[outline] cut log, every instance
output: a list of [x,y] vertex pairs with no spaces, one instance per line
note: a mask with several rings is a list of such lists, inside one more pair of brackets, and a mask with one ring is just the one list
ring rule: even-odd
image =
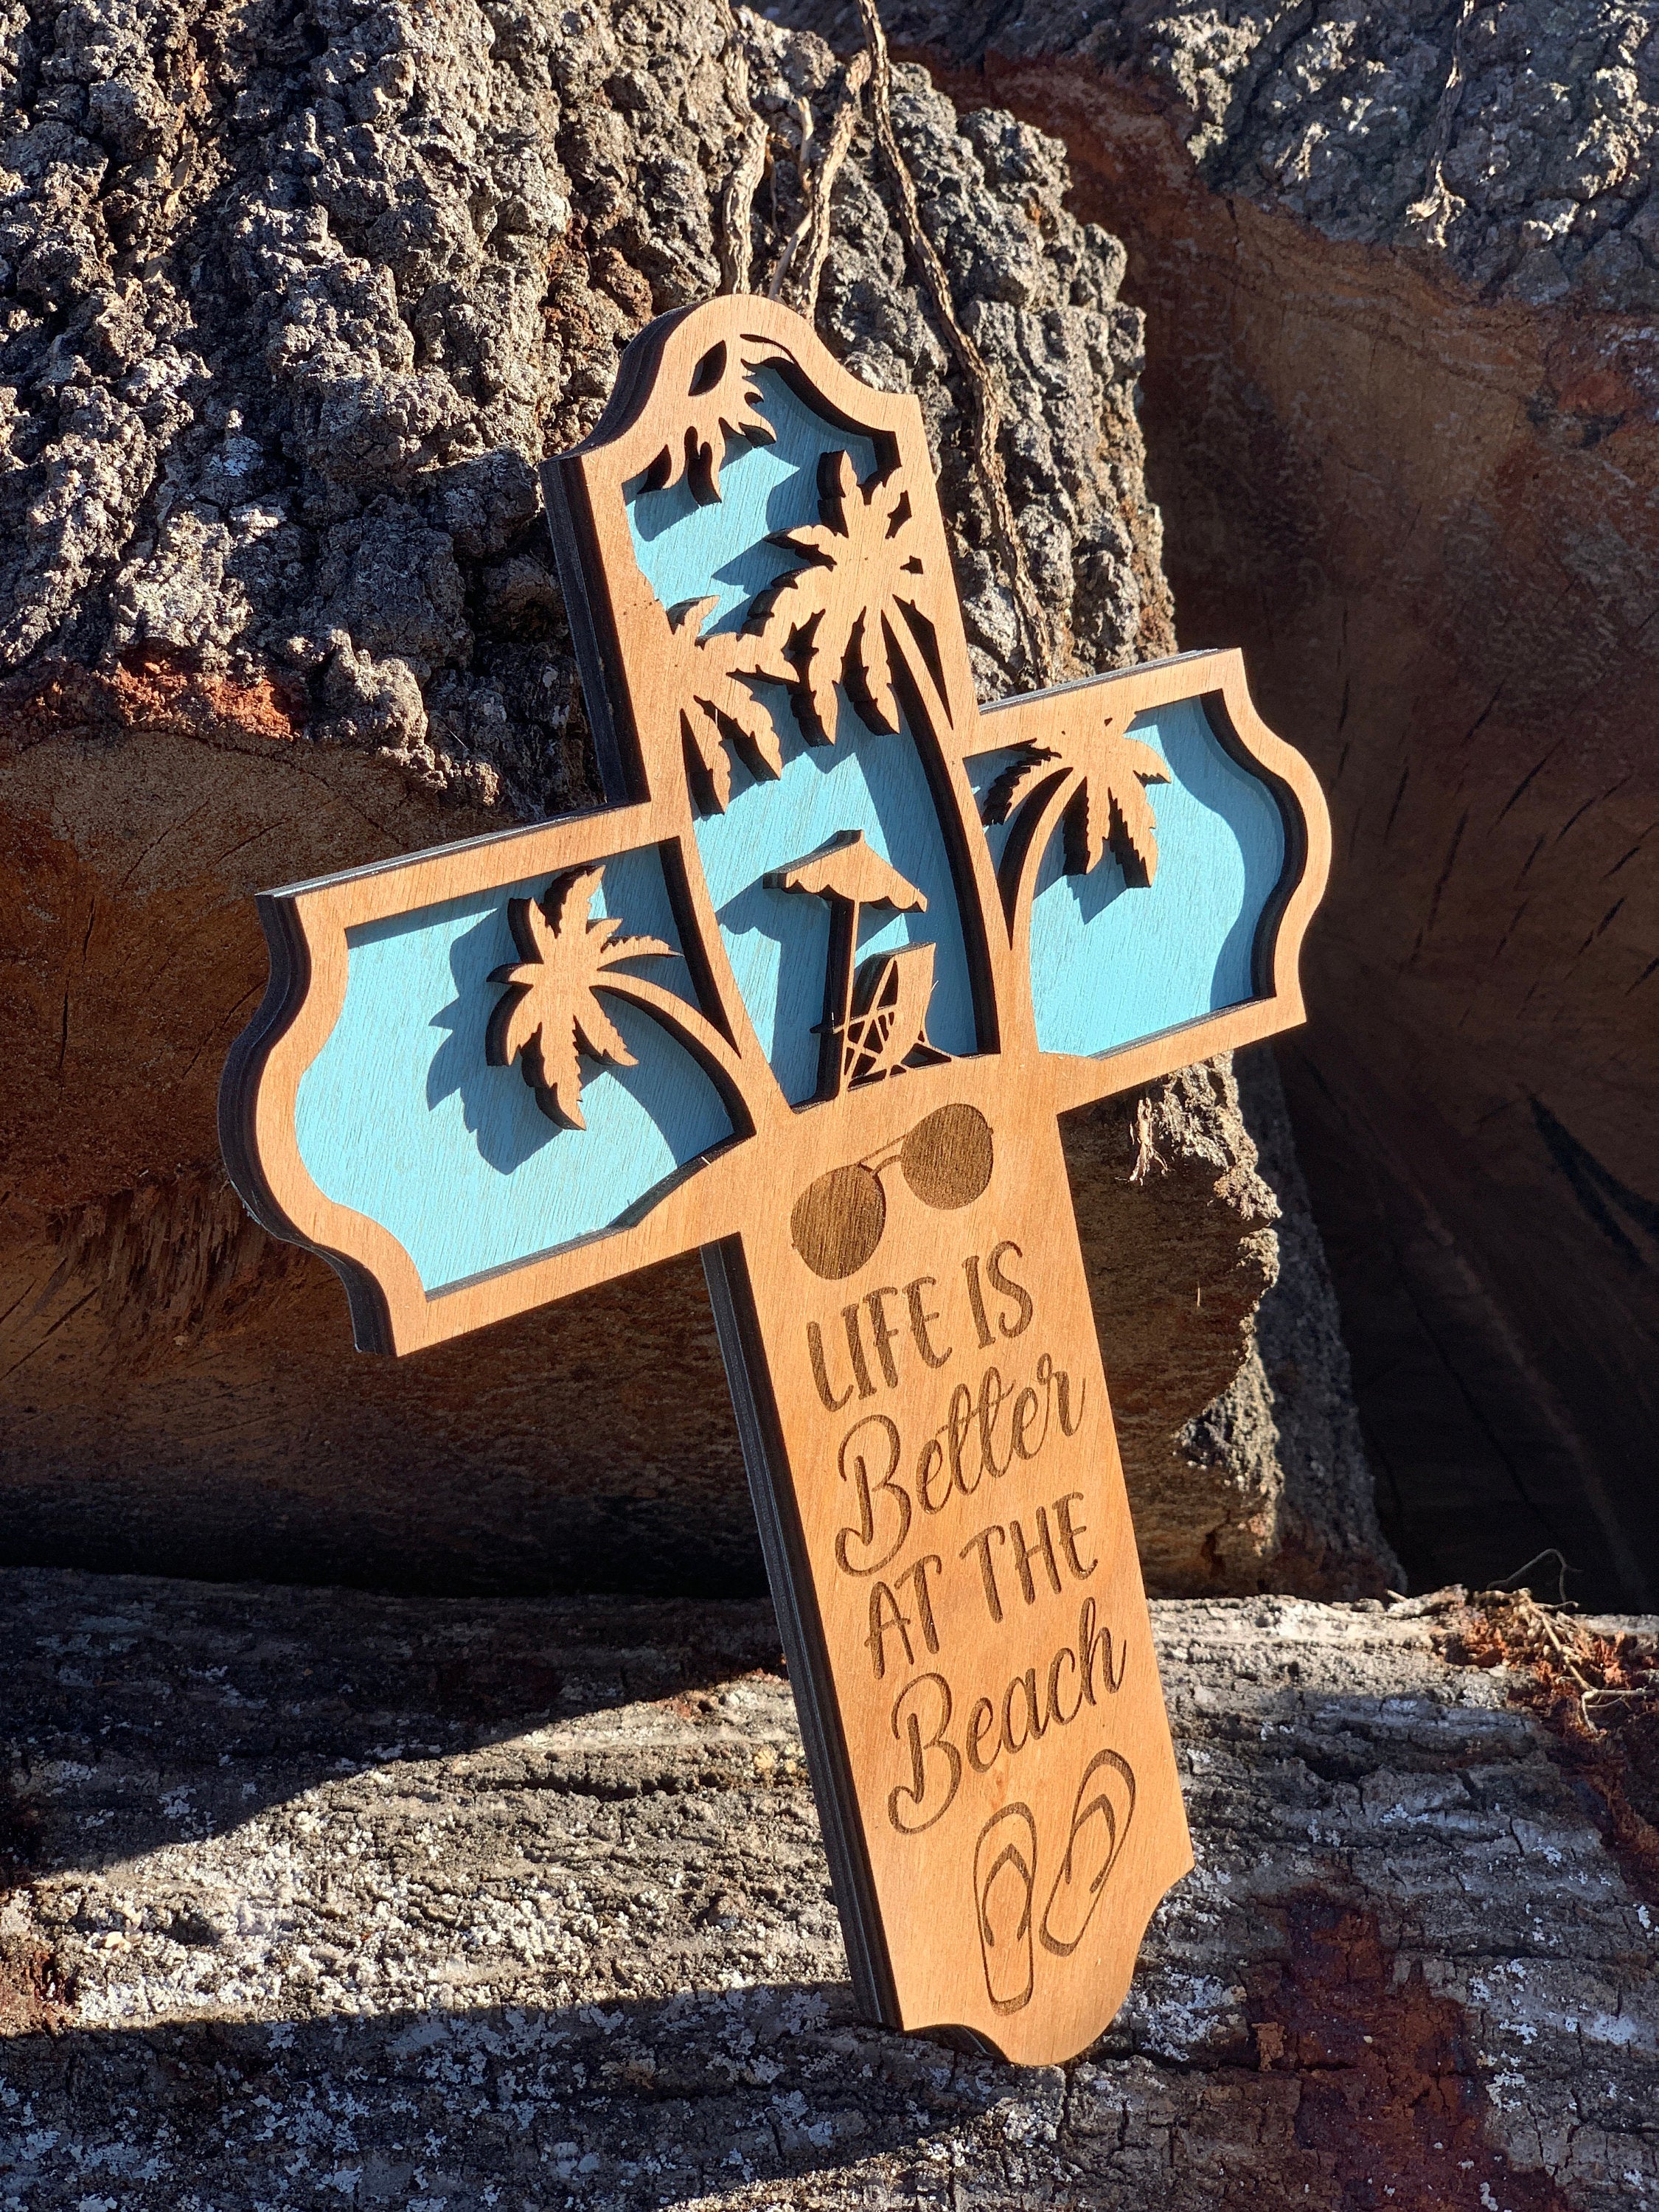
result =
[[[749,262],[761,287],[801,215],[804,118],[827,146],[848,93],[827,46],[716,5],[477,9],[466,0],[349,18],[300,7],[236,21],[155,2],[129,15],[94,0],[93,12],[21,24],[19,72],[0,87],[16,188],[6,203],[4,567],[0,586],[0,922],[10,979],[0,1003],[0,1558],[443,1589],[758,1589],[760,1563],[705,1298],[694,1262],[392,1368],[351,1353],[343,1297],[322,1263],[276,1249],[243,1218],[218,1170],[212,1110],[220,1063],[264,980],[253,890],[593,800],[598,788],[531,465],[592,427],[634,331]],[[1168,1588],[1380,1589],[1392,1573],[1352,1424],[1328,1459],[1281,1453],[1252,1318],[1274,1267],[1273,1208],[1225,1069],[1115,1108],[1073,1135],[1075,1170],[1155,1581]],[[956,297],[999,381],[1026,553],[1072,668],[1110,666],[1170,647],[1169,606],[1135,419],[1140,320],[1116,299],[1121,250],[1067,214],[1058,149],[1007,123],[969,125],[916,75],[902,85],[898,128],[923,193],[973,210],[948,257]],[[918,392],[935,441],[978,678],[988,694],[1037,680],[963,422],[967,396],[908,267],[890,194],[862,125],[837,177],[817,319],[830,344],[870,381]],[[1323,1390],[1346,1401],[1345,1356],[1333,1324],[1318,1335]],[[752,216],[738,189],[758,130],[771,167]],[[1329,1316],[1322,1276],[1296,1259],[1297,1297]]]
[[0,1668],[8,1685],[12,1892],[0,1912],[8,2004],[0,2051],[0,2172],[30,2212],[331,2203],[810,2208],[906,2203],[1217,2212],[1249,2202],[1447,2212],[1620,2212],[1659,2198],[1657,1894],[1602,1839],[1608,1806],[1515,1693],[1525,1679],[1445,1656],[1475,1626],[1456,1594],[1384,1607],[1281,1600],[1163,1601],[1152,1608],[1199,1863],[1157,1915],[1126,2010],[1086,2059],[1027,2074],[856,2019],[775,1626],[766,1606],[585,1600],[468,1602],[15,1571],[0,1577]]

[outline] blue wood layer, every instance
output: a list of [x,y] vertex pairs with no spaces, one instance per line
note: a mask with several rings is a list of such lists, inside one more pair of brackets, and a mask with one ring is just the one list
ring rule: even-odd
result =
[[[799,1103],[816,1091],[830,927],[828,907],[815,898],[766,889],[763,875],[803,856],[838,830],[855,830],[926,896],[926,914],[863,917],[860,955],[925,940],[935,944],[935,986],[927,1024],[933,1044],[957,1055],[977,1049],[967,958],[944,841],[920,757],[908,730],[889,737],[868,733],[843,696],[834,747],[805,744],[781,685],[766,685],[761,693],[780,733],[783,775],[758,781],[738,766],[727,811],[699,817],[696,839],[728,957],[750,1018],[785,1094]],[[684,483],[664,493],[633,489],[628,506],[636,554],[655,594],[665,607],[720,591],[719,626],[738,627],[750,596],[799,561],[766,542],[766,534],[818,521],[817,462],[824,452],[848,450],[863,481],[877,466],[873,446],[817,417],[770,371],[756,379],[778,440],[770,447],[727,446],[720,502],[699,506]]]
[[[519,957],[507,923],[507,901],[546,891],[542,877],[350,930],[347,996],[332,1032],[297,1087],[296,1134],[304,1165],[326,1196],[384,1224],[408,1251],[428,1293],[540,1254],[613,1224],[683,1164],[732,1134],[719,1094],[694,1060],[648,1016],[610,995],[601,1002],[640,1064],[615,1071],[583,1060],[585,1131],[562,1130],[540,1111],[519,1066],[493,1067],[485,1061],[485,1027],[502,993],[489,972]],[[592,912],[619,915],[627,932],[679,944],[658,854],[651,848],[610,860]],[[684,962],[659,957],[639,963],[637,973],[693,1000]]]
[[735,979],[778,1080],[791,1102],[804,1103],[816,1090],[830,934],[830,908],[822,899],[766,888],[763,874],[812,851],[836,831],[854,828],[927,898],[926,914],[865,913],[860,921],[859,955],[925,940],[935,944],[935,986],[927,1018],[930,1040],[942,1050],[961,1055],[976,1050],[967,961],[946,853],[920,757],[908,735],[871,736],[843,700],[836,746],[805,746],[781,694],[778,708],[785,767],[781,780],[756,781],[738,768],[727,812],[697,820],[697,843]]
[[876,450],[869,439],[835,428],[805,406],[773,369],[762,368],[753,380],[763,413],[777,434],[770,446],[727,441],[720,472],[721,499],[699,505],[685,477],[670,490],[645,491],[641,480],[628,488],[627,507],[630,531],[640,567],[665,608],[713,595],[720,600],[704,629],[738,628],[749,602],[763,587],[800,565],[799,557],[768,543],[769,535],[819,521],[817,463],[825,451],[847,450],[864,482],[876,469]]
[[[1150,888],[1130,887],[1110,855],[1086,877],[1063,874],[1060,836],[1052,840],[1040,872],[1030,931],[1031,984],[1039,1044],[1047,1051],[1092,1056],[1255,998],[1252,954],[1257,925],[1284,872],[1285,852],[1283,823],[1270,790],[1224,750],[1198,701],[1189,699],[1138,716],[1131,732],[1164,757],[1173,781],[1147,787],[1158,825],[1158,863]],[[970,764],[971,780],[981,797],[1014,754],[1002,751],[977,757]],[[1010,829],[998,825],[987,832],[999,860]]]

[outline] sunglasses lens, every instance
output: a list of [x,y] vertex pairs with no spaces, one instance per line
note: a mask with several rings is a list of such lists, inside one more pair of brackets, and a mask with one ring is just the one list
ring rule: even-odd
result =
[[913,1128],[903,1141],[900,1159],[901,1170],[911,1191],[923,1204],[936,1210],[953,1210],[975,1200],[989,1185],[994,1163],[992,1129],[983,1115],[969,1104],[951,1104],[935,1110]]
[[881,1240],[885,1221],[885,1199],[879,1179],[866,1167],[855,1164],[827,1173],[812,1182],[796,1202],[791,1216],[792,1242],[808,1267],[823,1279],[836,1281],[854,1273],[872,1257]]

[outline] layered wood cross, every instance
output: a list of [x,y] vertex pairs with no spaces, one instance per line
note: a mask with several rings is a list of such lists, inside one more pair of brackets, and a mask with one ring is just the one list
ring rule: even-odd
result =
[[919,404],[857,383],[785,308],[742,296],[661,319],[635,340],[599,428],[543,476],[609,803],[595,811],[265,895],[272,985],[225,1073],[221,1123],[230,1172],[261,1221],[325,1255],[345,1279],[359,1345],[404,1354],[695,1247],[703,1255],[859,1997],[891,2025],[960,2031],[1022,2063],[1066,2059],[1094,2040],[1122,2002],[1148,1916],[1191,1856],[1058,1130],[1060,1113],[1299,1020],[1297,952],[1326,873],[1327,817],[1310,770],[1254,714],[1236,653],[1198,653],[979,708]]

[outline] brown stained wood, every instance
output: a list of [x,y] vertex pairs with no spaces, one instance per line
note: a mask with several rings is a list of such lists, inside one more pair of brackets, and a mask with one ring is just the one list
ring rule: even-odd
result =
[[[347,1280],[360,1344],[405,1352],[693,1249],[702,1250],[860,2002],[896,2026],[957,2030],[1026,2063],[1066,2059],[1095,2039],[1122,2001],[1147,1917],[1191,1862],[1101,1360],[1058,1137],[1057,1114],[1301,1018],[1297,959],[1329,857],[1323,802],[1304,763],[1255,716],[1237,653],[1200,653],[978,709],[918,404],[857,385],[787,308],[743,297],[661,319],[629,349],[613,401],[586,443],[547,465],[544,481],[611,806],[584,815],[264,896],[272,988],[226,1072],[221,1120],[231,1171],[267,1225],[326,1254]],[[299,1157],[295,1096],[345,1003],[349,930],[538,877],[547,889],[521,907],[490,1051],[520,1064],[551,1119],[580,1127],[579,1048],[618,1057],[599,994],[641,1006],[693,1053],[726,1103],[734,1138],[684,1164],[638,1218],[432,1294],[390,1231],[325,1196]],[[1143,787],[1163,774],[1157,756],[1123,733],[1149,708],[1197,699],[1219,740],[1276,794],[1288,845],[1279,894],[1257,933],[1254,999],[1092,1060],[1039,1051],[1027,978],[1036,870],[1057,825],[1079,868],[1117,854],[1130,883],[1151,881],[1158,854]],[[792,1108],[744,1006],[695,842],[696,814],[730,804],[732,758],[763,780],[781,764],[749,678],[786,684],[808,743],[835,741],[841,687],[864,727],[917,746],[946,842],[971,975],[979,1048],[951,1059],[927,1036],[933,945],[921,941],[855,964],[859,907],[925,908],[914,885],[849,832],[772,872],[769,882],[829,902],[833,919],[817,1097]],[[665,611],[634,556],[623,487],[683,483],[707,505],[738,441],[763,434],[750,376],[769,366],[824,419],[872,440],[878,467],[862,482],[846,450],[824,455],[817,523],[775,538],[800,564],[757,597],[742,630],[701,636],[708,601]],[[665,948],[587,918],[607,860],[648,848],[659,854],[699,1005],[632,969]],[[999,881],[967,769],[975,754],[1021,748],[1001,799],[1017,816]]]
[[[722,1256],[725,1296],[714,1298],[724,1346],[740,1334],[763,1458],[756,1485],[772,1571],[798,1610],[784,1626],[793,1668],[822,1798],[826,1768],[849,1834],[832,1858],[861,1996],[900,2026],[962,2027],[1025,2063],[1064,2059],[1091,2042],[1122,2002],[1146,1918],[1191,1859],[1106,1390],[1054,1117],[1032,1119],[1015,1067],[991,1059],[975,1103],[942,1110],[983,1119],[966,1183],[936,1177],[926,1143],[907,1172],[893,1109],[912,1096],[908,1081],[878,1086],[802,1116],[885,1165],[883,1231],[860,1267],[835,1281],[814,1273],[780,1209],[764,1208]],[[866,1100],[884,1109],[874,1127],[854,1119]]]

